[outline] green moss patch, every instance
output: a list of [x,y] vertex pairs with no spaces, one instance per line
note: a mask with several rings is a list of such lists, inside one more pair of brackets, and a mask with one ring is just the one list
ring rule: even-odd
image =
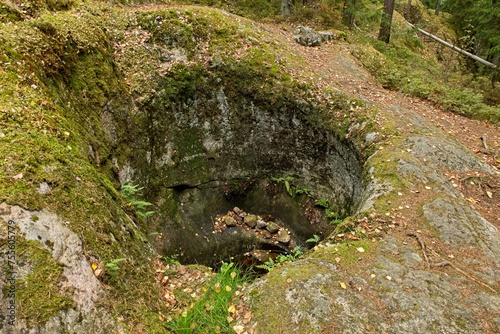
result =
[[19,238],[16,251],[19,255],[18,262],[31,269],[25,278],[16,282],[17,286],[17,297],[20,312],[28,321],[32,325],[38,325],[45,322],[62,311],[76,306],[75,301],[71,298],[70,291],[66,291],[60,286],[65,279],[63,273],[63,266],[53,259],[52,255],[36,241],[29,241]]

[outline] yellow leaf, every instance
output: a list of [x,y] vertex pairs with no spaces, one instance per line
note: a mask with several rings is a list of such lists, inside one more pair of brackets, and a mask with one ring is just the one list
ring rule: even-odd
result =
[[218,283],[216,283],[214,287],[215,287],[215,290],[218,294],[221,290],[221,285]]
[[235,273],[237,272],[231,272],[230,276],[233,280],[235,278],[237,274]]
[[96,266],[98,265],[94,263],[93,262],[91,266],[94,271],[96,270],[98,266]]
[[236,309],[234,305],[232,304],[231,304],[228,309],[228,312],[232,314],[236,312]]
[[226,286],[225,289],[228,293],[229,292],[233,289],[229,286]]
[[184,310],[181,315],[181,316],[185,318],[186,316],[187,318],[187,310]]
[[340,287],[343,289],[347,289],[347,287],[345,283],[344,282],[340,282]]

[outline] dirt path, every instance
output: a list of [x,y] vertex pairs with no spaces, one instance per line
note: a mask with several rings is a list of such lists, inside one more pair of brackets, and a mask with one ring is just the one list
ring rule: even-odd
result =
[[[486,122],[474,120],[443,110],[431,102],[385,89],[374,79],[352,55],[348,43],[336,41],[324,44],[319,47],[305,47],[298,44],[294,41],[291,27],[286,30],[272,25],[266,25],[266,29],[272,30],[277,38],[286,43],[308,61],[303,65],[301,73],[297,73],[300,77],[309,78],[314,77],[321,85],[330,87],[346,93],[354,95],[379,108],[392,111],[399,131],[410,133],[426,131],[430,133],[437,131],[443,131],[466,147],[483,161],[491,166],[497,171],[496,175],[488,174],[477,171],[471,171],[459,173],[444,172],[457,189],[473,206],[481,215],[493,224],[500,228],[500,154],[500,128]],[[419,116],[433,124],[436,128],[428,126],[429,122],[422,122],[420,128],[416,128],[414,124],[402,123],[398,114],[410,114],[414,118]]]

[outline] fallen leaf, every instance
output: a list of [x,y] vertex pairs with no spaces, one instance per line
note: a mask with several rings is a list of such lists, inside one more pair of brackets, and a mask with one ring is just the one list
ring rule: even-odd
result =
[[347,287],[345,283],[344,282],[340,282],[340,287],[343,289],[347,289]]
[[490,198],[492,198],[492,194],[493,196],[492,192],[488,191],[486,191],[487,196]]
[[236,334],[242,334],[244,331],[244,327],[240,325],[235,325],[234,327],[233,325],[233,330],[234,330]]
[[365,252],[364,248],[363,247],[359,247],[358,246],[357,251],[361,253]]
[[97,277],[99,277],[103,274],[103,270],[99,268],[94,271],[94,275]]
[[233,289],[229,286],[226,286],[225,289],[228,293],[229,292]]
[[236,309],[234,305],[232,304],[231,304],[228,309],[228,312],[232,314],[236,312]]
[[335,259],[336,263],[338,263],[342,260],[341,259],[340,257],[336,257]]
[[387,281],[388,280],[392,280],[392,277],[390,276],[386,276]]
[[14,176],[11,177],[14,179],[22,179],[23,177],[23,173],[20,173]]

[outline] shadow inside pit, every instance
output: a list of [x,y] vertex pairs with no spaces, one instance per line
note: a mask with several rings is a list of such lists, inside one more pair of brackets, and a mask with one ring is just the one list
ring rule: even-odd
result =
[[322,239],[334,230],[326,216],[324,207],[315,205],[316,200],[306,194],[290,194],[285,188],[284,184],[273,182],[268,179],[253,180],[249,179],[239,179],[228,182],[209,184],[196,187],[175,187],[174,196],[178,204],[178,209],[173,219],[164,224],[162,228],[161,252],[167,256],[176,255],[181,263],[190,264],[201,264],[217,268],[223,262],[233,262],[246,266],[254,266],[280,254],[290,254],[297,246],[303,251],[315,245],[305,242],[315,234]]

